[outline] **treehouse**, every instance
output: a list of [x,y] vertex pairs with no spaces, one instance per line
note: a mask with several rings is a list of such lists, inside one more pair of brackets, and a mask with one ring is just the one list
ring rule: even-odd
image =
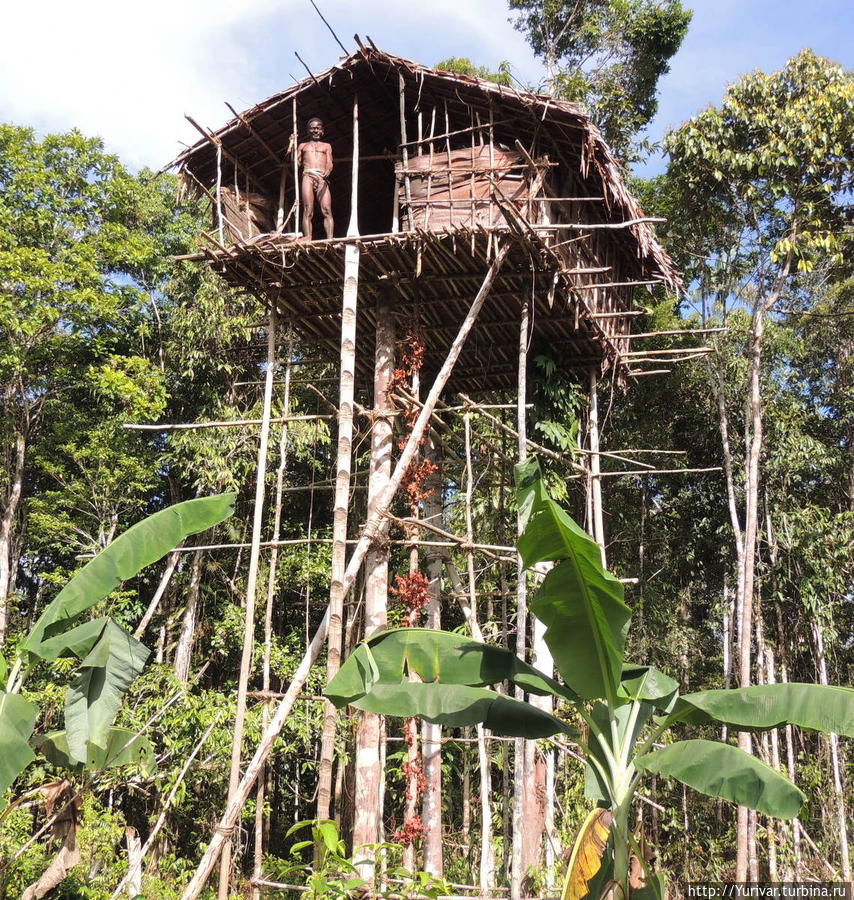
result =
[[[466,537],[447,531],[441,484],[472,485],[471,410],[499,434],[516,436],[520,459],[530,447],[558,458],[587,486],[587,526],[604,548],[596,382],[604,375],[622,383],[632,376],[633,291],[639,286],[676,289],[679,277],[622,177],[620,166],[596,129],[577,105],[422,66],[360,44],[358,53],[243,112],[214,133],[196,125],[203,138],[175,160],[183,188],[211,199],[214,220],[195,259],[206,262],[231,285],[257,295],[268,308],[267,357],[250,568],[257,567],[278,334],[284,321],[299,333],[301,351],[340,362],[338,392],[326,391],[321,402],[335,407],[338,452],[328,485],[334,492],[329,604],[299,671],[269,728],[281,728],[288,701],[326,640],[328,676],[333,676],[343,653],[343,623],[368,637],[386,623],[391,571],[402,566],[391,547],[404,546],[412,585],[424,586],[415,614],[440,627],[443,567],[460,582],[450,552],[466,552],[472,574],[475,553],[487,553],[487,565],[514,551],[515,525],[503,545],[473,543],[473,524]],[[589,393],[582,464],[571,454],[558,454],[527,439],[526,369],[530,351],[540,348],[580,379]],[[384,738],[376,714],[359,717],[354,755],[352,845],[364,848],[383,840],[381,755]],[[440,874],[442,854],[440,745],[437,725],[424,726],[424,870]],[[345,804],[345,779],[335,779],[335,710],[326,709],[321,746],[317,794],[317,818],[329,818],[333,803]],[[223,846],[221,892],[228,879],[228,837],[234,822],[242,724],[235,729],[228,812],[207,850],[199,872],[208,872]],[[332,237],[301,235],[305,199],[320,204],[331,193]],[[357,493],[352,471],[356,410],[370,447],[366,495]],[[248,599],[237,716],[246,697],[254,627]],[[500,447],[492,476],[511,489],[510,456]],[[463,447],[445,420],[447,415],[463,415],[466,437]],[[468,392],[461,407],[439,406],[444,391]],[[525,577],[515,588],[524,644]],[[539,774],[521,815],[533,822]],[[514,856],[513,873],[525,872],[536,861]],[[321,119],[333,159],[320,144],[315,118]],[[483,404],[483,394],[498,390],[511,396]],[[475,602],[465,616],[476,635]],[[515,428],[490,411],[513,413]],[[368,882],[373,876],[367,856],[360,869]],[[548,667],[543,650],[534,645],[537,664]],[[313,124],[312,151],[300,151]],[[344,605],[350,591],[360,591],[360,602]],[[422,547],[427,575],[417,572]],[[527,750],[515,756],[518,774]],[[270,546],[278,541],[278,513]],[[317,167],[322,185],[307,173]],[[218,423],[243,428],[248,421]]]
[[[520,302],[528,297],[533,346],[546,346],[565,369],[613,374],[622,382],[631,372],[626,354],[633,317],[633,290],[638,286],[676,288],[679,278],[643,212],[626,187],[619,164],[579,105],[424,66],[380,51],[373,44],[243,112],[213,133],[194,123],[204,137],[175,160],[183,188],[211,198],[214,219],[197,259],[206,261],[232,285],[260,295],[321,354],[339,355],[346,247],[355,247],[359,255],[355,369],[360,380],[371,371],[378,307],[391,307],[398,329],[418,330],[426,346],[423,374],[428,384],[438,371],[500,248],[504,254],[467,341],[465,354],[451,375],[448,387],[473,393],[516,387]],[[301,174],[293,147],[307,138],[306,124],[314,117],[322,119],[335,164],[328,179],[335,225],[333,237],[308,241],[301,237]],[[313,234],[322,234],[318,213]]]

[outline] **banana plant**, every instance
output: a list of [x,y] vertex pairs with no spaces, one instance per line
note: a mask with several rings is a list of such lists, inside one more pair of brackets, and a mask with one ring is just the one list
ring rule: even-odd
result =
[[[699,738],[678,740],[670,730],[681,724],[723,723],[737,730],[761,731],[790,723],[808,729],[854,735],[854,692],[849,688],[791,683],[679,694],[677,682],[659,669],[626,661],[625,646],[631,615],[621,583],[603,567],[599,547],[548,494],[536,459],[516,467],[517,499],[523,530],[517,547],[525,568],[552,563],[532,600],[530,610],[546,625],[545,638],[562,681],[548,677],[507,650],[446,632],[411,628],[388,630],[357,646],[325,691],[334,704],[395,716],[416,716],[454,728],[481,723],[498,735],[537,738],[558,734],[572,734],[586,758],[585,792],[608,816],[592,814],[578,841],[582,842],[596,830],[608,832],[596,866],[590,866],[590,847],[577,847],[572,860],[586,860],[587,873],[569,870],[566,897],[599,897],[611,886],[624,900],[630,896],[629,871],[632,851],[645,864],[630,827],[632,802],[645,776],[654,773],[680,781],[698,791],[783,819],[796,816],[805,800],[803,793],[780,773],[733,745]],[[535,694],[551,695],[584,724],[580,734],[563,719],[490,688],[504,681]],[[646,886],[631,891],[633,898],[663,896],[664,878],[646,871]]]
[[[34,747],[53,763],[74,771],[149,760],[153,754],[146,738],[112,725],[125,692],[142,670],[150,651],[118,624],[106,616],[79,622],[85,612],[112,592],[123,581],[165,556],[188,536],[206,530],[233,514],[235,494],[223,494],[180,503],[154,514],[130,528],[85,565],[69,581],[47,607],[26,637],[19,644],[11,669],[0,656],[0,681],[6,680],[5,690],[0,689],[0,798],[35,756]],[[34,736],[38,707],[20,694],[27,675],[39,661],[51,661],[63,657],[77,657],[81,662],[66,692],[64,730]]]

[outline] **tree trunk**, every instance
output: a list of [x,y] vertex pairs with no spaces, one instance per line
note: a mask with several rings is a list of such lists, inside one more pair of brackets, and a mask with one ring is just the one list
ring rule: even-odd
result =
[[[742,687],[751,685],[751,655],[755,554],[758,531],[759,468],[763,439],[763,424],[761,391],[762,349],[765,309],[764,303],[760,301],[755,305],[753,318],[748,368],[748,421],[750,429],[750,438],[746,448],[745,485],[745,522],[743,548],[742,608],[740,617],[738,657],[739,683]],[[755,855],[755,846],[751,854],[751,832],[749,811],[744,807],[738,807],[736,881],[747,881],[751,855]],[[753,752],[749,732],[738,732],[738,746],[747,753]]]
[[173,668],[177,679],[182,683],[186,684],[189,679],[195,635],[201,579],[203,567],[203,551],[197,550],[193,555],[189,585],[187,591],[187,598],[182,618],[181,627],[174,657]]
[[[364,862],[358,867],[360,876],[372,885],[374,881],[374,852],[363,847],[381,841],[381,822],[379,816],[380,782],[384,774],[380,769],[380,716],[372,713],[360,713],[358,721],[355,755],[355,812],[353,836],[353,851]],[[388,485],[391,472],[392,432],[389,388],[394,370],[394,319],[391,305],[381,301],[376,310],[376,336],[374,378],[374,402],[368,494],[368,517],[375,511],[378,499]],[[365,619],[364,637],[368,638],[386,627],[389,556],[387,547],[374,544],[366,556]]]
[[7,488],[0,520],[0,649],[4,646],[9,617],[8,605],[14,582],[13,574],[15,566],[13,532],[20,505],[25,468],[26,448],[26,436],[22,430],[16,429],[14,457],[10,483]]

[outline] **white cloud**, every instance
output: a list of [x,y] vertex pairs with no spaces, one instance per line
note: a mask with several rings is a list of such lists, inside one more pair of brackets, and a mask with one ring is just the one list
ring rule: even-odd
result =
[[[307,0],[150,0],[143,4],[117,3],[113,0],[19,0],[4,9],[4,47],[0,62],[0,119],[32,126],[42,132],[76,128],[98,136],[129,165],[158,167],[180,152],[179,140],[194,142],[198,135],[182,117],[185,111],[204,124],[215,127],[231,116],[222,102],[227,99],[238,108],[248,106],[306,74],[293,54],[296,48],[314,70],[325,69],[341,52]],[[523,40],[508,23],[504,0],[433,0],[428,4],[399,4],[390,19],[388,2],[365,0],[357,4],[343,0],[317,0],[346,47],[354,47],[353,32],[368,33],[381,48],[428,64],[448,55],[466,55],[487,65],[506,58],[528,63],[522,77],[535,78],[538,71]]]

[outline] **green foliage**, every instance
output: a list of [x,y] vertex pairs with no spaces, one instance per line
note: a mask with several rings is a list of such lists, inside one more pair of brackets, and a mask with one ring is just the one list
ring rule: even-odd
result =
[[67,690],[65,720],[66,730],[36,738],[35,742],[55,764],[96,767],[125,764],[130,758],[151,760],[151,749],[145,739],[111,727],[126,691],[142,669],[150,651],[107,616],[76,625],[75,620],[114,589],[121,582],[168,553],[187,536],[206,529],[232,515],[234,504],[233,494],[194,500],[163,510],[131,528],[86,565],[60,591],[18,647],[18,655],[10,673],[5,692],[0,692],[0,740],[5,751],[0,783],[3,794],[34,757],[28,745],[35,725],[37,707],[19,694],[26,673],[36,660],[54,660],[64,655],[82,659],[78,671]]
[[668,174],[676,187],[685,218],[698,224],[705,255],[759,254],[776,264],[792,258],[799,272],[810,272],[821,258],[840,260],[840,240],[847,220],[841,194],[851,189],[854,167],[854,76],[837,64],[804,50],[788,62],[783,70],[769,75],[757,71],[729,87],[720,106],[712,107],[693,118],[667,137],[666,146],[671,158]]
[[657,112],[657,89],[660,78],[669,71],[669,61],[678,50],[687,32],[692,14],[677,0],[658,2],[639,0],[509,0],[513,24],[526,38],[536,54],[544,59],[547,71],[547,90],[555,96],[588,104],[594,119],[611,145],[627,154],[635,137]]
[[436,64],[436,68],[455,73],[472,76],[506,86],[512,86],[512,80],[509,61],[503,61],[499,63],[496,71],[492,71],[489,67],[476,65],[468,57],[450,57],[442,60]]
[[[546,562],[553,562],[531,604],[531,611],[547,625],[546,640],[570,692],[499,648],[493,648],[449,634],[421,629],[401,629],[368,638],[348,659],[326,691],[332,702],[392,715],[424,717],[451,726],[480,721],[499,734],[533,736],[559,732],[559,722],[539,732],[529,713],[537,708],[516,700],[512,717],[495,713],[498,694],[480,686],[508,679],[571,704],[588,728],[587,738],[579,740],[587,760],[586,793],[613,811],[613,828],[598,874],[615,879],[627,896],[631,806],[641,775],[648,772],[674,778],[701,792],[747,806],[782,819],[797,815],[806,797],[789,780],[738,748],[697,738],[654,749],[656,743],[676,722],[700,720],[764,730],[788,723],[849,733],[854,725],[854,690],[813,685],[781,684],[678,695],[678,682],[652,667],[627,664],[623,652],[631,612],[623,601],[622,586],[602,565],[599,548],[548,495],[536,460],[516,466],[519,515],[523,528],[518,550],[527,569]],[[592,893],[595,874],[587,883]]]

